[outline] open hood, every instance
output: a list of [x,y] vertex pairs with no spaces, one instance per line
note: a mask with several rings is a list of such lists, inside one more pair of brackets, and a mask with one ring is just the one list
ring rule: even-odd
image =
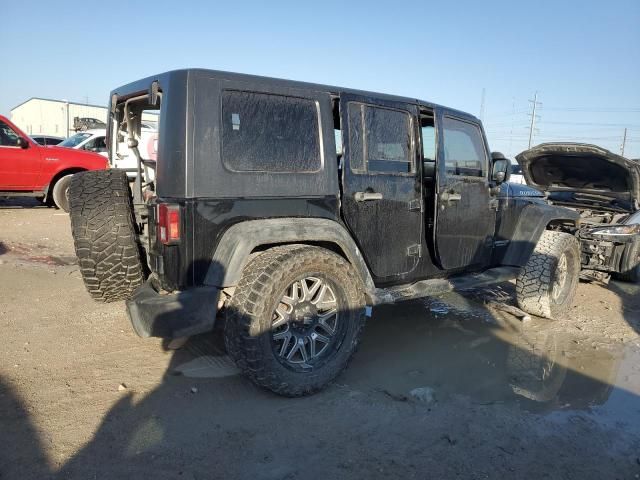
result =
[[515,157],[522,169],[527,184],[547,193],[550,200],[556,203],[585,208],[602,209],[621,212],[631,212],[639,209],[640,195],[640,162],[622,157],[595,145],[576,143],[544,143],[521,153]]

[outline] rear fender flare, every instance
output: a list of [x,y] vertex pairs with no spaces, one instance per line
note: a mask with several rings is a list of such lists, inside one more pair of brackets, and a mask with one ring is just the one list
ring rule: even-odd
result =
[[375,287],[371,274],[360,251],[345,227],[333,220],[317,218],[279,218],[275,219],[252,220],[235,224],[225,231],[217,245],[204,281],[206,285],[222,288],[235,286],[239,281],[243,270],[249,261],[251,252],[260,246],[299,243],[329,243],[337,246],[359,275],[368,297],[372,298]]

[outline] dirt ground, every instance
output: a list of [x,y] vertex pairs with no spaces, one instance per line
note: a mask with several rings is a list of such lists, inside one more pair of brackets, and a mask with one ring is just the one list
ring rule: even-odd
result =
[[607,285],[581,283],[572,312],[559,322],[533,318],[527,322],[495,307],[495,302],[513,304],[513,284],[507,283],[494,288],[374,309],[360,348],[348,370],[322,393],[307,398],[285,399],[256,388],[241,376],[226,355],[218,332],[193,338],[183,349],[172,351],[159,339],[140,339],[132,331],[122,303],[96,304],[87,295],[75,265],[67,215],[26,200],[0,200],[0,479],[81,478],[291,479],[302,478],[502,478],[623,479],[640,477],[640,288],[615,281]]

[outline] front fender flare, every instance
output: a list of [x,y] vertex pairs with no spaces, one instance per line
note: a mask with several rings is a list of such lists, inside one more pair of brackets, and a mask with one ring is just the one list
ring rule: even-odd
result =
[[528,205],[522,210],[510,241],[501,263],[503,265],[522,267],[527,263],[536,245],[542,234],[550,223],[555,222],[564,222],[578,226],[580,216],[578,212],[567,208],[550,205],[543,203],[533,203]]
[[317,242],[330,243],[338,246],[359,275],[366,290],[369,295],[376,289],[369,270],[359,249],[345,228],[336,221],[318,218],[277,218],[271,219],[251,220],[235,224],[225,231],[217,245],[204,281],[206,285],[222,288],[235,286],[239,281],[243,270],[249,260],[250,254],[255,248],[265,245],[272,245],[302,242]]

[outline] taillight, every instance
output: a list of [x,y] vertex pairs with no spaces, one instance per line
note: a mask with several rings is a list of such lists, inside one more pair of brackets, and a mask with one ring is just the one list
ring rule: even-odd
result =
[[157,205],[157,227],[158,237],[162,244],[168,245],[178,243],[181,237],[180,218],[180,205],[161,204],[163,203]]

